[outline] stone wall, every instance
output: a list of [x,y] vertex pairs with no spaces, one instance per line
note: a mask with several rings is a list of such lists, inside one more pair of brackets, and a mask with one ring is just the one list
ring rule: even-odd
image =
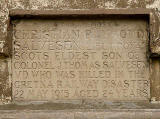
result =
[[[160,56],[160,0],[1,0],[0,3],[0,56],[1,54],[0,61],[0,98],[2,103],[8,102],[8,100],[10,100],[11,93],[10,84],[9,86],[10,78],[9,72],[10,64],[10,47],[9,43],[11,43],[7,40],[7,31],[9,30],[8,26],[9,20],[8,14],[9,16],[9,11],[14,9],[33,10],[70,10],[91,9],[118,9],[122,8],[126,9],[133,8],[143,8],[154,9],[153,16],[153,20],[154,24],[153,29],[153,38],[150,47],[152,55],[158,57]],[[151,72],[153,73],[151,80],[152,80],[152,93],[151,93],[153,97],[151,100],[156,101],[160,100],[160,93],[155,93],[160,91],[159,81],[160,71],[159,73],[160,67],[159,59],[158,58],[154,58],[152,62],[152,68]]]

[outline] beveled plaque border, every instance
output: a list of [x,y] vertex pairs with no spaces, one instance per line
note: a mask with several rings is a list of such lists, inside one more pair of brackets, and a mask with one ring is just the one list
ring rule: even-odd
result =
[[153,9],[144,9],[136,8],[134,9],[97,9],[81,10],[75,10],[77,9],[73,10],[22,10],[16,9],[10,10],[9,15],[11,16],[9,17],[22,16],[22,17],[25,16],[51,16],[49,17],[54,16],[64,16],[81,15],[150,15],[151,12],[153,12]]

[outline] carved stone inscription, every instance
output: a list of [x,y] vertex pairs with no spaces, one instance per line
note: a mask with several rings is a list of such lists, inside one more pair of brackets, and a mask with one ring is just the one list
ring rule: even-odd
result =
[[146,20],[133,19],[135,20],[127,19],[113,19],[91,20],[80,20],[76,19],[64,20],[50,20],[24,19],[17,21],[13,21],[13,45],[12,68],[12,96],[14,101],[44,101],[86,99],[101,99],[115,101],[131,101],[149,100],[150,94],[149,67],[147,56],[148,49],[147,47],[148,43],[147,24]]

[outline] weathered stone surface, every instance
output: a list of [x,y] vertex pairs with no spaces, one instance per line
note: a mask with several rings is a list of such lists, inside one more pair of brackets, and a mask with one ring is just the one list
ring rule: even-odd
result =
[[[103,8],[104,9],[108,9],[113,8],[111,9],[124,8],[150,8],[157,9],[156,16],[158,19],[154,21],[157,23],[159,23],[159,11],[160,1],[158,0],[116,0],[74,0],[1,0],[1,18],[0,22],[2,27],[1,32],[2,33],[6,34],[7,30],[6,31],[7,27],[6,21],[8,20],[8,8],[9,10],[14,9],[27,9],[31,10],[50,9],[54,10],[61,9],[99,9]],[[159,26],[158,24],[155,26],[157,30],[154,31],[155,38],[153,40],[153,46],[151,43],[151,49],[152,53],[154,53],[158,55],[160,54],[159,46]],[[7,52],[7,46],[5,50],[6,39],[5,35],[1,35],[2,39],[3,39],[1,42],[1,51],[3,53]]]
[[46,101],[80,99],[101,99],[115,101],[132,101],[149,100],[150,96],[149,64],[147,56],[148,50],[148,40],[147,29],[148,25],[147,21],[142,19],[116,18],[107,18],[109,19],[91,20],[79,19],[61,20],[18,20],[12,21],[13,25],[13,37],[12,72],[12,88],[13,100],[18,101]]
[[151,29],[150,36],[150,46],[151,56],[154,57],[159,57],[160,53],[160,46],[159,48],[160,44],[160,35],[159,30],[160,32],[160,27],[156,27],[159,26],[160,26],[160,18],[159,20],[160,17],[157,11],[156,11],[152,13],[151,16],[151,24],[150,31]]
[[111,111],[97,110],[81,110],[59,111],[46,111],[42,110],[36,111],[38,110],[32,111],[11,111],[5,110],[7,111],[0,111],[0,119],[35,119],[70,119],[159,119],[160,114],[157,109],[157,111],[148,109],[149,110],[115,110]]
[[6,105],[2,105],[0,106],[0,110],[35,110],[55,110],[53,111],[62,110],[78,110],[76,109],[82,110],[86,109],[87,110],[93,110],[93,109],[98,111],[99,110],[107,110],[105,111],[111,110],[109,111],[116,110],[134,110],[139,109],[145,110],[147,109],[158,110],[160,109],[160,105],[159,103],[141,102],[114,102],[103,100],[98,99],[93,100],[89,99],[91,100],[86,100],[76,101],[70,100],[72,101],[64,100],[65,101],[49,102],[51,103],[40,101],[31,102],[27,102],[21,101],[23,102],[18,102]]
[[[27,9],[31,10],[40,9],[49,9],[53,10],[60,9],[58,10],[71,9],[75,10],[78,9],[99,9],[104,8],[102,9],[107,9],[114,8],[112,9],[127,8],[152,8],[157,10],[155,15],[156,15],[157,18],[155,20],[156,24],[153,33],[154,38],[153,38],[150,47],[151,45],[151,52],[154,53],[154,56],[159,56],[160,52],[159,34],[159,19],[160,19],[159,15],[160,5],[160,1],[158,0],[93,0],[95,1],[87,0],[1,0],[0,3],[1,4],[0,11],[1,12],[0,17],[0,53],[3,54],[8,55],[8,45],[6,37],[7,31],[7,26],[8,14],[9,14],[8,10],[15,9]],[[159,79],[158,77],[157,81]],[[6,81],[8,80],[7,78]],[[158,92],[160,91],[155,91]]]
[[6,103],[10,101],[11,99],[11,84],[9,82],[9,76],[8,65],[8,61],[5,59],[1,59],[0,62],[0,104],[3,104],[3,102],[7,102]]
[[160,3],[158,0],[125,0],[97,0],[91,1],[93,0],[12,0],[10,7],[12,8],[29,9],[88,9],[103,8],[107,8],[105,9],[112,8],[158,8],[158,6]]
[[152,101],[160,100],[160,92],[156,90],[160,90],[160,86],[159,88],[160,82],[159,78],[160,76],[160,59],[159,58],[155,58],[152,60],[152,64],[151,77],[152,77],[151,84],[151,89]]
[[[0,27],[0,53],[4,55],[8,55],[7,38],[6,40],[7,28],[8,13],[9,15],[8,8],[9,10],[14,9],[27,9],[31,10],[36,9],[60,9],[89,9],[100,8],[106,9],[111,8],[115,9],[124,8],[150,8],[157,9],[156,14],[156,16],[158,19],[155,20],[156,24],[155,27],[156,27],[153,33],[154,37],[153,41],[151,45],[151,50],[154,55],[159,57],[160,52],[159,33],[159,21],[160,17],[159,17],[160,5],[160,1],[158,0],[94,0],[94,2],[90,0],[1,0],[0,3]],[[159,77],[157,77],[157,80],[159,80]],[[155,92],[159,92],[159,89],[158,91]],[[8,81],[8,79],[5,80]]]
[[0,5],[0,54],[3,55],[8,55],[9,51],[8,53],[8,43],[6,39],[7,39],[7,29],[8,21],[7,23],[8,19],[8,13],[9,9],[8,11],[8,5],[7,7],[8,3],[6,0],[1,0]]

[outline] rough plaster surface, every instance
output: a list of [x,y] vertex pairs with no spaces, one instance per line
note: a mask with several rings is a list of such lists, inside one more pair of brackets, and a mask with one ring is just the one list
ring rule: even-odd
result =
[[[0,0],[0,54],[7,56],[8,54],[6,37],[7,35],[7,27],[9,10],[14,9],[31,9],[35,10],[44,9],[87,9],[108,9],[113,8],[111,9],[126,8],[151,8],[156,9],[157,13],[156,11],[157,20],[155,22],[159,23],[160,19],[160,1],[158,0]],[[154,39],[155,39],[152,46],[151,47],[152,52],[155,53],[160,54],[160,40],[159,36],[160,36],[159,26],[156,26],[156,28],[154,31]],[[0,74],[1,79],[0,82],[1,85],[4,80],[6,84],[8,80],[8,77],[3,75],[6,74],[7,70],[6,71],[2,71]],[[1,67],[5,67],[6,66],[4,62],[4,60],[0,60],[0,65]],[[3,89],[7,89],[8,87],[8,85],[4,84]],[[3,98],[4,92],[0,94],[1,99]],[[4,56],[3,58],[0,59],[4,59]],[[4,68],[0,69],[3,70],[3,69]]]

